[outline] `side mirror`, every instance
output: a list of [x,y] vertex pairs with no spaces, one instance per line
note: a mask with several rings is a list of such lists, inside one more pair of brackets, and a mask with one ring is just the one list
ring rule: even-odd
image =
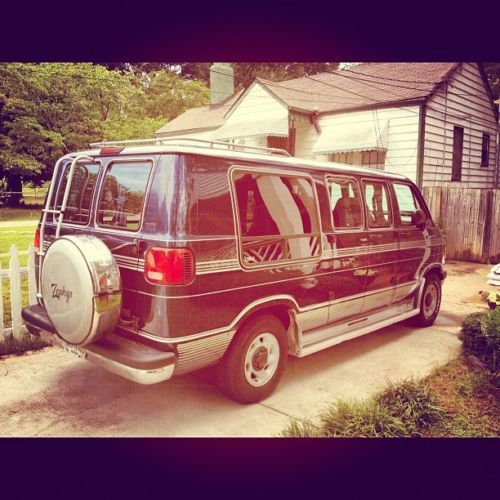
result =
[[422,229],[425,227],[427,218],[424,211],[420,209],[417,209],[412,215],[412,225],[416,226],[418,229]]

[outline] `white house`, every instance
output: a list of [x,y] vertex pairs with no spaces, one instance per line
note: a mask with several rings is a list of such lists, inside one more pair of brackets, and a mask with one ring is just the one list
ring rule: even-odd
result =
[[420,187],[433,185],[490,188],[498,186],[498,175],[496,147],[498,111],[493,101],[482,66],[477,63],[433,63],[365,63],[331,73],[326,73],[276,83],[258,77],[243,91],[235,94],[232,70],[228,64],[214,64],[211,69],[212,104],[201,108],[190,109],[161,128],[155,134],[157,138],[183,136],[214,139],[246,144],[285,148],[295,157],[361,165],[402,173],[416,182]]

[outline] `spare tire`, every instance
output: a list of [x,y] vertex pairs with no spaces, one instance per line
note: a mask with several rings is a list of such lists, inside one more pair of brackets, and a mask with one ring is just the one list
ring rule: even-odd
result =
[[82,236],[63,236],[53,242],[48,249],[43,261],[41,275],[41,291],[44,304],[49,317],[61,338],[72,345],[86,345],[114,330],[119,319],[121,300],[121,281],[118,267],[112,254],[106,245],[97,237],[84,235]]

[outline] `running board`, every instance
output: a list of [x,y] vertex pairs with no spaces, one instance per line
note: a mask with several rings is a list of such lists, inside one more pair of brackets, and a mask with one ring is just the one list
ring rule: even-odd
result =
[[[304,357],[348,340],[364,335],[414,316],[419,313],[419,309],[410,309],[395,315],[388,315],[389,309],[380,314],[381,318],[377,320],[373,321],[373,315],[367,316],[354,321],[332,326],[330,325],[324,328],[314,330],[308,333],[303,334],[302,339],[302,344],[299,348],[295,356],[300,357]],[[351,326],[358,326],[351,330]],[[366,321],[371,321],[367,325]]]

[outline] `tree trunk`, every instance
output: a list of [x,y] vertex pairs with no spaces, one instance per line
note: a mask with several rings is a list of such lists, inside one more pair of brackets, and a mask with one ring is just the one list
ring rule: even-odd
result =
[[7,178],[7,190],[8,194],[6,202],[6,205],[10,207],[19,207],[21,203],[22,191],[22,182],[20,174],[9,174]]

